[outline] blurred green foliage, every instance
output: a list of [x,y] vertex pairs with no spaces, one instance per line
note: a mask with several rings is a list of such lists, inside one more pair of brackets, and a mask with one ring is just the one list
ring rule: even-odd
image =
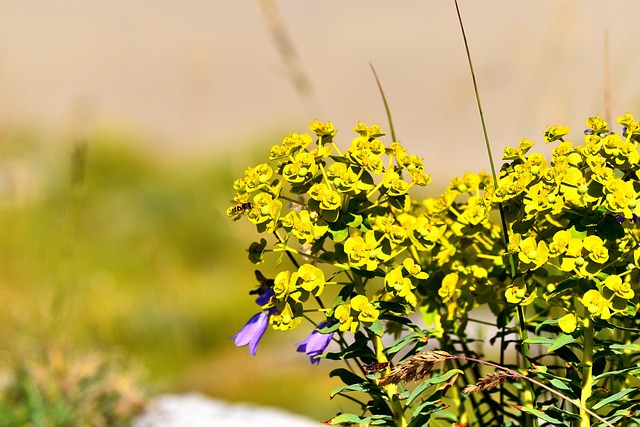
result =
[[[261,345],[262,358],[251,358],[244,349],[235,348],[229,339],[258,308],[247,292],[255,286],[252,266],[240,241],[250,233],[249,225],[232,224],[225,212],[231,200],[232,173],[253,162],[251,150],[179,158],[154,154],[136,137],[102,131],[83,139],[56,140],[31,129],[10,129],[0,134],[0,302],[0,372],[10,372],[17,348],[25,355],[34,342],[81,350],[110,352],[115,347],[144,367],[148,384],[156,392],[200,391],[226,399],[280,406],[318,418],[328,418],[328,396],[316,394],[323,387],[312,387],[313,380],[326,381],[326,369],[308,366],[308,358],[302,355],[288,361],[289,372],[270,373],[269,363],[283,363],[276,351],[277,336]],[[307,391],[287,387],[288,381],[295,381],[302,373],[311,380]]]
[[58,348],[50,346],[17,361],[11,376],[0,397],[0,426],[5,427],[35,426],[40,427],[82,427],[86,426],[105,427],[125,427],[144,409],[145,401],[133,370],[115,356],[101,353],[85,354],[80,357],[70,357]]

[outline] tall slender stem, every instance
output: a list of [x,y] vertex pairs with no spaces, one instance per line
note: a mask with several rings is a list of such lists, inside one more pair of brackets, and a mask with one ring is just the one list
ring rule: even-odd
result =
[[586,410],[588,406],[587,400],[591,397],[592,393],[593,380],[593,362],[594,340],[594,328],[593,321],[590,316],[587,315],[583,323],[584,327],[583,332],[583,343],[582,378],[580,402],[582,406],[580,409],[580,417],[581,415],[580,427],[590,427],[590,415]]
[[[387,394],[389,405],[396,422],[396,427],[407,427],[407,421],[404,415],[404,411],[398,397],[398,388],[397,384],[388,384],[383,386]],[[369,332],[369,338],[372,342],[374,346],[377,361],[380,363],[389,362],[384,352],[384,346],[380,337],[372,332]]]
[[[521,353],[523,360],[523,366],[528,369],[531,366],[529,358],[529,346],[527,342],[528,334],[526,326],[526,320],[524,314],[524,310],[522,306],[518,304],[517,309],[519,330],[521,342]],[[534,396],[533,385],[529,383],[529,387],[525,388],[523,392],[523,398],[526,406],[533,407],[535,402]],[[537,418],[525,413],[525,421],[527,426],[537,425]]]
[[394,127],[390,110],[388,103],[381,84],[378,77],[375,69],[371,63],[370,65],[375,79],[383,101],[388,120],[392,139],[394,142],[397,141]]

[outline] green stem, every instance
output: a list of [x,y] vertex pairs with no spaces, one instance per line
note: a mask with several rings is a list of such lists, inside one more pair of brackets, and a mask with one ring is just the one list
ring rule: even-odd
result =
[[[395,427],[407,427],[407,420],[405,419],[404,412],[402,405],[399,399],[398,387],[397,384],[388,384],[383,387],[387,395],[389,401],[389,405],[396,422]],[[380,337],[372,332],[369,331],[369,339],[373,343],[378,363],[384,363],[389,361],[384,353],[384,346]],[[387,367],[388,373],[391,369]]]
[[391,113],[381,84],[379,80],[375,69],[371,63],[370,64],[371,68],[383,101],[388,120],[392,139],[394,142],[397,141],[393,123]]
[[587,401],[592,396],[592,388],[594,380],[592,371],[593,367],[594,337],[594,328],[593,321],[590,316],[587,316],[583,323],[584,327],[583,332],[583,343],[582,378],[580,402],[582,406],[580,409],[580,417],[581,415],[580,427],[590,427],[590,416],[586,409],[588,408]]
[[[524,310],[522,306],[518,304],[517,308],[518,320],[518,326],[521,342],[521,352],[523,359],[523,366],[528,370],[531,366],[529,356],[529,346],[526,341],[528,337],[526,326],[526,322],[524,314]],[[523,392],[523,399],[525,406],[533,408],[534,406],[534,393],[533,386],[531,383],[530,386],[525,388]],[[538,425],[537,418],[529,414],[525,414],[525,422],[527,426]]]

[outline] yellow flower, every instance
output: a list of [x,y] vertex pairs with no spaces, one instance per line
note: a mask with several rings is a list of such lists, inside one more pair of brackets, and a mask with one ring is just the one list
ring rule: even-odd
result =
[[549,253],[548,247],[544,241],[537,243],[534,237],[528,237],[520,242],[519,246],[518,257],[525,267],[532,270],[540,267],[548,261]]
[[414,287],[411,282],[410,278],[403,276],[401,267],[396,267],[386,274],[385,279],[385,284],[388,290],[401,297],[403,297],[410,293]]
[[566,230],[560,230],[553,235],[552,241],[549,245],[550,256],[557,256],[561,254],[565,253],[572,239],[571,233]]
[[301,134],[294,133],[287,135],[283,138],[282,145],[284,149],[285,155],[289,155],[295,151],[306,148],[312,141],[311,135],[305,134]]
[[374,231],[371,230],[366,233],[364,238],[361,236],[353,236],[348,238],[345,243],[344,250],[348,257],[350,266],[358,268],[363,268],[367,270],[372,271],[376,269],[380,260],[384,260],[384,255],[375,237]]
[[422,270],[420,265],[415,263],[415,261],[411,258],[405,258],[403,261],[403,266],[410,275],[415,277],[419,279],[424,279],[428,278],[428,273],[420,271]]
[[335,210],[340,208],[341,203],[342,199],[339,193],[329,188],[326,184],[322,183],[318,183],[313,185],[309,190],[308,195],[314,200],[318,201],[320,209],[327,211]]
[[379,310],[376,309],[374,305],[370,302],[366,296],[362,295],[358,295],[351,299],[351,308],[359,313],[358,318],[360,321],[369,323],[374,321],[378,318],[379,314]]
[[288,294],[295,289],[295,283],[291,283],[291,273],[288,271],[282,271],[277,274],[274,280],[274,284],[273,289],[275,295],[277,299],[281,300],[285,299]]
[[287,303],[282,311],[271,315],[269,319],[271,324],[274,329],[284,331],[288,330],[293,329],[299,325],[302,320],[302,316],[296,316],[289,303]]
[[456,293],[456,288],[459,278],[458,274],[454,272],[455,273],[450,273],[445,276],[442,281],[440,289],[438,291],[439,295],[445,303],[451,299]]
[[600,237],[595,235],[591,235],[586,237],[583,243],[586,250],[590,252],[588,257],[593,261],[599,264],[604,264],[609,258],[608,251],[604,245],[604,241]]
[[351,299],[351,308],[352,308],[356,311],[361,311],[364,306],[369,303],[369,299],[364,295],[357,295]]
[[549,143],[557,140],[561,140],[565,135],[569,133],[570,128],[565,126],[561,126],[553,125],[555,126],[548,127],[544,134],[544,142]]
[[564,333],[569,334],[573,333],[577,327],[577,317],[574,313],[569,313],[562,317],[558,320],[558,324],[560,328]]
[[381,129],[379,124],[375,124],[369,127],[362,123],[363,122],[358,121],[356,126],[352,130],[364,137],[369,138],[375,138],[386,135]]
[[433,247],[438,240],[442,237],[446,229],[446,225],[440,223],[436,224],[430,219],[424,216],[422,216],[413,219],[410,223],[410,236],[411,240],[419,250],[427,250]]
[[605,320],[611,318],[611,313],[609,309],[607,299],[602,296],[597,290],[591,289],[585,293],[581,300],[581,302],[585,307],[591,316],[599,317]]
[[334,318],[340,323],[339,330],[344,332],[346,331],[355,332],[358,327],[358,322],[354,320],[351,314],[351,305],[347,303],[337,306],[334,312]]
[[537,295],[535,288],[531,291],[529,291],[528,287],[521,278],[517,278],[512,285],[508,287],[505,291],[505,297],[508,303],[517,304],[524,306],[531,304],[535,299]]
[[317,290],[314,295],[318,296],[322,293],[325,283],[325,278],[324,274],[322,270],[310,264],[304,264],[299,268],[298,272],[298,276],[301,281],[300,286],[303,289],[309,292],[313,292],[316,288]]
[[606,121],[599,116],[597,115],[594,117],[592,117],[586,120],[586,122],[588,126],[593,132],[598,133],[604,133],[608,131],[608,128],[607,130],[608,125]]
[[316,119],[308,128],[315,133],[318,137],[329,136],[333,137],[337,132],[334,128],[333,122],[321,123]]
[[313,178],[318,170],[318,166],[315,161],[315,157],[311,153],[305,152],[300,152],[295,157],[293,161],[284,166],[282,173],[285,179],[290,183],[297,184],[307,182]]
[[617,275],[611,275],[606,278],[604,282],[604,286],[608,289],[612,291],[615,296],[628,300],[634,297],[635,294],[629,282],[623,282],[621,277]]
[[409,188],[410,188],[410,184],[403,180],[397,172],[389,170],[383,174],[383,184],[387,189],[388,195],[393,196],[400,196],[406,194]]
[[378,309],[376,309],[374,305],[369,303],[363,306],[361,311],[358,317],[359,320],[366,323],[371,323],[378,319],[380,313]]

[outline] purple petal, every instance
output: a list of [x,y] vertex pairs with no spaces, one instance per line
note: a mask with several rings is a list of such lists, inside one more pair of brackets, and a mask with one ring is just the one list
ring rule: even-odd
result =
[[270,288],[256,298],[255,302],[260,306],[262,306],[266,304],[270,301],[271,297],[275,295],[274,290]]
[[296,345],[298,346],[297,350],[299,352],[305,352],[310,358],[311,364],[318,364],[320,361],[319,356],[324,353],[324,352],[333,338],[333,333],[323,334],[317,331],[327,326],[327,322],[323,322],[304,340]]
[[249,345],[250,354],[255,356],[257,349],[258,343],[267,329],[269,317],[269,311],[262,311],[251,318],[240,331],[231,338],[235,338],[235,346],[242,346]]

